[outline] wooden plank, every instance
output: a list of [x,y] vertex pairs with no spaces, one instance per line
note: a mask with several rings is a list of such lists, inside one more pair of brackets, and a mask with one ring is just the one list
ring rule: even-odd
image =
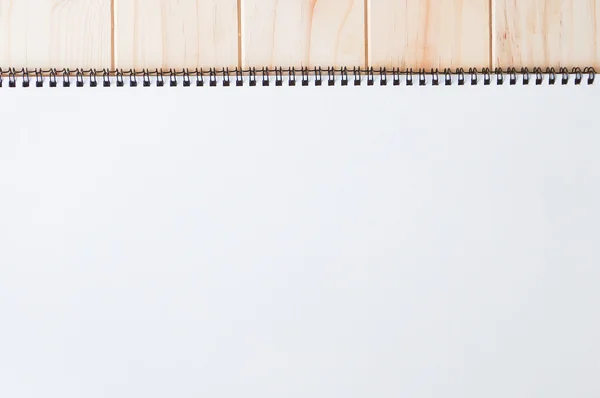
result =
[[237,0],[115,0],[115,43],[116,67],[126,69],[160,68],[167,69],[225,67],[233,68],[238,66],[238,31]]
[[494,66],[507,67],[569,67],[600,66],[600,0],[529,0],[525,1],[505,0],[496,0],[495,21],[495,45]]
[[75,1],[53,0],[0,0],[0,67],[5,69],[10,67],[19,68],[107,68],[111,66],[111,0],[81,0]]
[[465,68],[474,67],[481,68],[490,66],[490,13],[489,0],[369,0],[369,59],[372,66],[389,68],[396,67],[404,69],[413,68]]
[[364,0],[242,0],[243,52],[243,66],[248,67],[314,67],[345,66],[352,67],[365,65],[365,15]]

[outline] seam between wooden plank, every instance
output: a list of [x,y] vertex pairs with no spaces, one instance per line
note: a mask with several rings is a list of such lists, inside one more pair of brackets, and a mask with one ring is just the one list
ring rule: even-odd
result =
[[489,46],[489,65],[490,69],[494,69],[495,62],[496,42],[495,37],[496,39],[496,33],[495,10],[495,0],[489,0],[489,30],[490,28],[489,35],[490,39]]
[[115,0],[110,0],[110,35],[111,33],[110,44],[111,48],[110,53],[111,60],[110,64],[111,66],[111,70],[115,70],[115,66],[116,62],[115,57]]
[[238,53],[237,51],[238,57],[238,67],[241,71],[242,69],[243,62],[242,57],[243,57],[242,48],[242,0],[237,0],[237,30],[238,38],[237,36]]
[[369,44],[370,40],[369,17],[369,12],[370,0],[364,0],[364,31],[365,53],[365,67],[368,69],[370,65],[369,48],[370,48]]

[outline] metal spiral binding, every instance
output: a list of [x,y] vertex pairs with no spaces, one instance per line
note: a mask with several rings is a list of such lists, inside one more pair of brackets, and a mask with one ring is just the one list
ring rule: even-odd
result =
[[480,71],[473,67],[466,71],[462,68],[457,69],[405,70],[380,68],[376,70],[372,68],[365,69],[360,67],[324,68],[284,68],[216,69],[151,70],[65,69],[8,69],[4,70],[0,68],[0,87],[7,83],[9,87],[31,87],[31,81],[35,81],[35,87],[71,87],[73,81],[76,87],[137,87],[139,78],[143,87],[190,86],[202,87],[231,86],[233,81],[235,86],[288,86],[362,86],[386,85],[425,86],[505,85],[543,85],[566,85],[572,83],[576,85],[592,85],[595,81],[596,71],[593,67],[566,69],[545,68],[521,69],[509,68],[505,70],[498,68],[492,70],[485,68]]

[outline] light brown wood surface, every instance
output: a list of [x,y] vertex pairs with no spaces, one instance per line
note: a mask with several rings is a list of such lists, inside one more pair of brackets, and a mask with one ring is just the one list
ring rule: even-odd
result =
[[494,66],[507,67],[552,67],[600,66],[600,0],[495,0],[495,27]]
[[408,69],[491,67],[580,67],[593,66],[600,71],[600,0],[0,0],[0,68],[62,68],[179,69],[183,68],[288,67],[367,66]]
[[248,67],[275,67],[356,66],[365,66],[365,17],[364,0],[242,0],[242,47],[243,66]]
[[238,29],[237,0],[115,0],[115,67],[125,69],[188,68],[222,66],[220,67],[236,67],[238,63]]
[[490,62],[490,0],[370,0],[368,13],[369,17],[369,61],[374,67],[425,68],[440,68],[449,67],[453,68],[486,67]]
[[29,68],[105,68],[111,66],[111,0],[79,0],[75,1],[55,0],[0,0],[0,67]]

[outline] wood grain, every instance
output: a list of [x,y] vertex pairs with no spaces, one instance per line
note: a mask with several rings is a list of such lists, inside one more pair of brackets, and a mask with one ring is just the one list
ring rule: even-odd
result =
[[[567,67],[600,66],[600,0],[494,0],[490,11],[490,0],[368,0],[365,10],[365,0],[241,0],[240,28],[238,24],[238,0],[0,0],[0,68],[107,68],[113,66],[125,69],[236,67],[241,64],[245,67],[361,66],[413,68],[526,67]],[[111,3],[114,3],[114,38],[111,34]],[[240,32],[242,47],[237,46]]]
[[76,1],[54,0],[0,0],[0,67],[5,69],[10,67],[19,68],[104,68],[111,66],[111,17],[110,0],[80,0]]
[[248,67],[292,67],[365,66],[365,16],[364,0],[242,0],[242,18],[243,66]]
[[210,67],[238,67],[238,31],[237,0],[115,0],[115,63],[117,68],[153,69],[157,68],[170,69]]
[[505,0],[496,0],[495,21],[495,45],[494,64],[501,67],[551,67],[600,66],[600,0],[529,0],[525,1]]
[[369,16],[369,60],[373,67],[426,68],[490,67],[490,13],[489,0],[370,0],[368,12]]

